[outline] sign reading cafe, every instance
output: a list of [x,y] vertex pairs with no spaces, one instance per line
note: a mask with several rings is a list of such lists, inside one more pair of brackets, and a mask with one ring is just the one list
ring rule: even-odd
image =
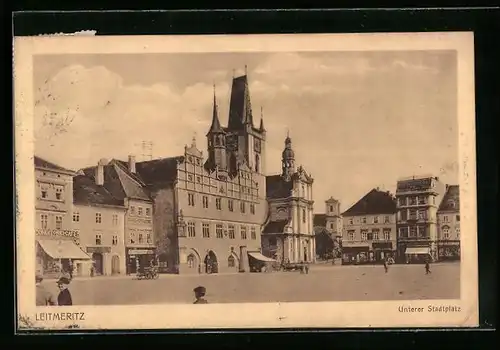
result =
[[68,238],[77,239],[79,238],[79,231],[75,230],[69,230],[49,229],[36,229],[35,234],[36,232],[36,236],[53,237],[64,237]]

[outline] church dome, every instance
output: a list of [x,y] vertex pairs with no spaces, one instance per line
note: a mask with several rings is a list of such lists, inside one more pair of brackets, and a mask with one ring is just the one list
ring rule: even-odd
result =
[[285,159],[289,159],[294,158],[294,151],[290,148],[285,148],[282,153],[282,158]]

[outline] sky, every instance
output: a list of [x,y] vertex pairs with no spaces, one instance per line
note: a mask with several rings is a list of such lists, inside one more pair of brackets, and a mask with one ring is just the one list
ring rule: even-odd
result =
[[342,212],[346,210],[374,187],[394,192],[398,178],[431,173],[449,184],[458,184],[457,59],[455,51],[372,51],[366,52],[195,53],[76,55],[40,55],[34,57],[35,129],[35,154],[62,166],[75,170],[97,163],[100,158],[126,160],[129,154],[135,155],[138,161],[143,159],[142,141],[152,142],[152,157],[158,158],[182,155],[185,145],[196,139],[197,146],[206,153],[206,134],[211,122],[214,85],[222,124],[227,125],[231,78],[247,71],[255,123],[258,127],[262,113],[267,133],[265,165],[267,176],[281,171],[281,156],[287,131],[291,137],[297,165],[302,165],[314,178],[314,213],[325,212],[325,199],[332,197],[340,200]]

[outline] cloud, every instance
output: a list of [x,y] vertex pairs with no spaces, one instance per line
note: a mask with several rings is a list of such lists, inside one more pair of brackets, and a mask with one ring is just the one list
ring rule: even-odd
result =
[[[87,68],[77,65],[64,68],[46,82],[36,91],[35,124],[36,152],[51,159],[64,159],[64,166],[76,168],[93,163],[103,156],[108,158],[123,157],[130,153],[142,153],[137,145],[145,139],[154,143],[153,156],[168,156],[180,154],[183,150],[183,145],[190,142],[194,134],[203,138],[211,120],[213,95],[213,88],[211,84],[200,83],[189,86],[181,93],[175,93],[166,83],[149,86],[131,85],[124,85],[121,77],[104,67],[95,67]],[[228,95],[229,84],[217,85],[217,92],[222,96]]]

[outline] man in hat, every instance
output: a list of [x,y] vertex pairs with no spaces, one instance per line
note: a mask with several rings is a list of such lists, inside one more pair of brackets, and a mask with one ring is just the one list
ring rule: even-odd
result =
[[61,277],[57,282],[58,287],[60,291],[59,295],[58,296],[58,305],[61,306],[71,306],[72,304],[72,299],[71,294],[68,288],[70,281],[67,277]]
[[43,277],[41,275],[37,274],[35,279],[36,283],[36,306],[41,306],[56,305],[56,301],[54,295],[44,287],[41,283],[43,281]]
[[204,299],[204,297],[206,293],[206,288],[202,286],[198,286],[193,290],[195,295],[196,300],[195,300],[193,304],[206,304],[208,303],[206,299]]

